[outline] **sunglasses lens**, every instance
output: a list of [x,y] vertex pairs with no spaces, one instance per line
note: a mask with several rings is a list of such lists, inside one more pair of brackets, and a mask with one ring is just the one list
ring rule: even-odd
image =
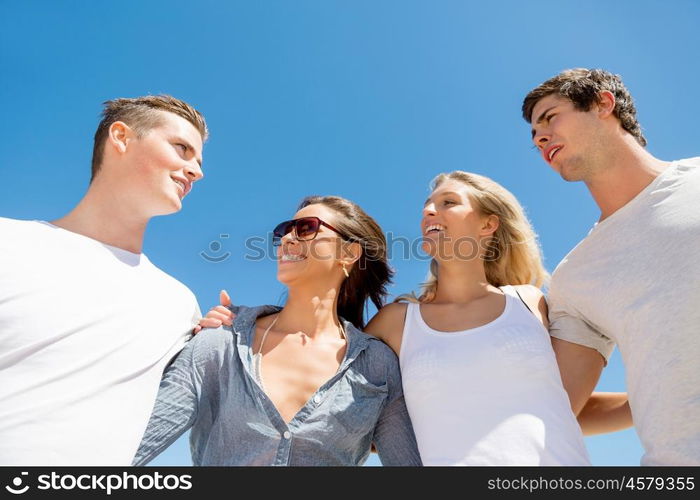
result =
[[273,245],[281,245],[281,239],[287,234],[292,231],[294,225],[294,221],[284,221],[276,226],[273,230]]
[[310,240],[314,239],[318,232],[320,227],[320,220],[314,217],[308,217],[282,222],[273,229],[273,245],[277,246],[281,245],[281,241],[283,237],[294,229],[298,240]]
[[296,221],[296,226],[295,228],[297,237],[301,240],[306,240],[313,239],[316,235],[319,229],[320,225],[318,219],[314,218],[302,218],[297,220]]

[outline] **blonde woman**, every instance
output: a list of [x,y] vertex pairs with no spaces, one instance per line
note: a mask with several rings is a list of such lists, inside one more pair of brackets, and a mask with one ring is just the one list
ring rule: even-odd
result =
[[[563,385],[552,345],[547,329],[547,306],[539,287],[548,280],[535,234],[516,198],[498,183],[477,174],[457,171],[435,177],[430,195],[424,206],[421,224],[424,250],[432,257],[429,276],[419,296],[405,295],[378,312],[365,330],[383,340],[399,355],[405,396],[424,465],[585,465],[590,464],[579,427]],[[620,418],[619,406],[625,407],[624,395],[600,395],[583,416],[594,432],[607,431],[631,425],[629,413]]]

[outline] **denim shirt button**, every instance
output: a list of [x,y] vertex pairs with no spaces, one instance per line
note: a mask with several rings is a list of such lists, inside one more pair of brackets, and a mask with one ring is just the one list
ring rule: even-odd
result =
[[321,399],[319,395],[317,394],[315,395],[314,395],[312,399],[315,404],[317,404],[319,403]]
[[291,435],[292,434],[288,431],[285,431],[283,435],[284,439],[290,439]]

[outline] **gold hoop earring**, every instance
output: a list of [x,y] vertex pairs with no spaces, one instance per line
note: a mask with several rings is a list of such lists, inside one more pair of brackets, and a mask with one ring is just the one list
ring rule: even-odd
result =
[[346,268],[346,266],[343,262],[342,267],[343,271],[347,279],[348,277],[349,279],[349,274]]

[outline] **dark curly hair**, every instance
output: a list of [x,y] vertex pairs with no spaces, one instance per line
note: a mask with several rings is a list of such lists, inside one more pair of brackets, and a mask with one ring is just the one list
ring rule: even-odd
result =
[[615,96],[615,106],[613,113],[620,121],[623,128],[633,136],[642,147],[646,146],[647,142],[638,123],[633,99],[622,81],[620,76],[601,69],[576,68],[564,70],[554,77],[546,81],[528,93],[523,102],[522,107],[523,118],[531,124],[533,109],[539,100],[549,95],[556,94],[570,100],[578,110],[587,111],[599,101],[599,94],[603,91],[609,91]]

